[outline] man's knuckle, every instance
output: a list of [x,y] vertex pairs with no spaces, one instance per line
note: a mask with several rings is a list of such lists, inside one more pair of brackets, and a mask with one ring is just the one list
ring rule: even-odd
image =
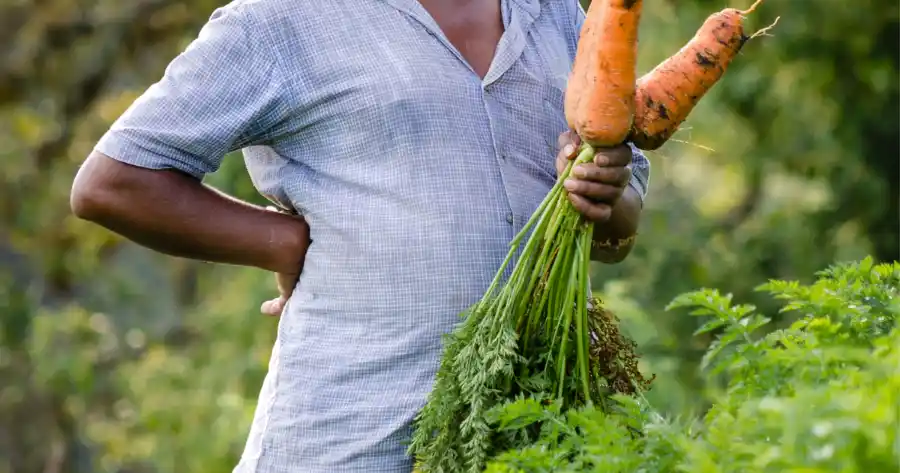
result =
[[569,200],[573,207],[580,213],[585,215],[586,210],[584,207],[582,199],[579,199],[578,196],[570,193]]
[[600,176],[603,182],[616,182],[618,174],[615,168],[606,168],[602,170],[603,172],[602,176]]
[[604,186],[603,190],[602,191],[602,198],[607,201],[612,199],[615,198],[617,192],[615,188],[611,186]]

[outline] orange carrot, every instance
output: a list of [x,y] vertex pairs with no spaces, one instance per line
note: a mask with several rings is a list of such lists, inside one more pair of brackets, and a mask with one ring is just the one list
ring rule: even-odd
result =
[[729,8],[709,16],[693,38],[679,51],[638,80],[635,95],[635,114],[632,132],[629,138],[639,149],[654,150],[663,145],[677,130],[700,100],[719,80],[733,59],[748,40],[767,32],[774,24],[749,37],[745,35],[742,22],[745,16],[754,11],[763,0],[758,0],[748,9],[743,11]]
[[589,6],[579,41],[565,96],[565,114],[569,125],[586,143],[600,147],[611,147],[623,142],[632,126],[634,113],[634,100],[638,38],[638,26],[642,10],[642,0],[594,0]]

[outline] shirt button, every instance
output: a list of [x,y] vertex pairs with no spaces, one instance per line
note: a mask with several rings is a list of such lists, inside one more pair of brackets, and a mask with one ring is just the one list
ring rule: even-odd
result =
[[508,213],[510,214],[507,214],[506,219],[507,223],[512,224],[513,224],[514,220],[513,214],[512,213]]

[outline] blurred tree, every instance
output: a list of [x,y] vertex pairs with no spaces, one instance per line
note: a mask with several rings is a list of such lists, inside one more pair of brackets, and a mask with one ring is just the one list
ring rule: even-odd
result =
[[[114,381],[121,364],[142,353],[128,348],[125,335],[135,329],[152,328],[147,344],[165,347],[180,329],[168,298],[193,303],[200,264],[152,256],[149,266],[128,267],[148,252],[130,249],[112,234],[73,219],[68,211],[68,192],[74,171],[101,133],[143,88],[158,77],[164,67],[195,33],[218,2],[202,1],[185,3],[168,0],[139,0],[130,2],[50,0],[39,2],[0,2],[0,130],[0,262],[0,310],[0,378],[0,471],[16,473],[98,471],[93,464],[91,425],[114,408],[119,397]],[[110,309],[115,315],[109,327],[99,323],[107,317],[91,313]],[[52,328],[53,337],[41,346],[41,330]],[[172,271],[157,285],[151,278]],[[51,320],[50,325],[34,325],[41,320]],[[97,347],[99,335],[108,345]],[[154,319],[166,319],[166,324],[153,323]]]

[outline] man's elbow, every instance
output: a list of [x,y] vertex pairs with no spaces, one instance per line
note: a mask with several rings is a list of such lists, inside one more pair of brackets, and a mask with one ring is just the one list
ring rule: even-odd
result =
[[76,178],[71,191],[69,202],[71,211],[77,218],[90,221],[95,220],[100,211],[103,206],[102,200],[97,189],[85,185]]
[[74,216],[80,219],[87,220],[93,220],[93,217],[96,215],[98,206],[97,197],[86,189],[84,189],[74,184],[69,199],[70,208]]
[[70,194],[69,202],[72,213],[78,218],[95,222],[101,219],[113,209],[117,207],[115,203],[117,193],[115,180],[117,174],[115,170],[110,168],[112,159],[94,152],[86,160],[75,176]]
[[74,216],[80,219],[91,221],[95,220],[100,211],[103,206],[103,198],[100,191],[84,182],[86,179],[79,174],[74,181],[70,194],[69,199],[70,208]]

